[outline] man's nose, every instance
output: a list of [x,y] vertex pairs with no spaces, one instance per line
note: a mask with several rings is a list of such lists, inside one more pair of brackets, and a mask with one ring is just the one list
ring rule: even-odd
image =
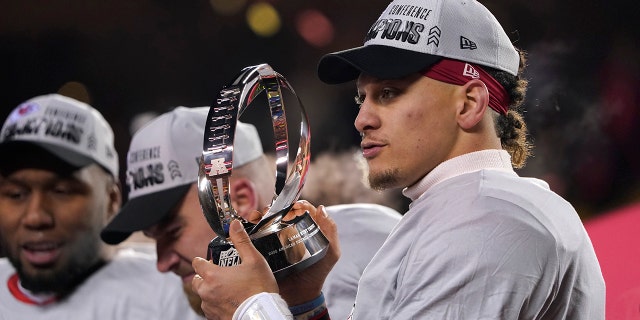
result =
[[38,192],[34,192],[29,196],[28,203],[25,210],[26,210],[23,220],[25,226],[31,229],[44,229],[52,227],[54,224],[54,218],[50,208],[49,208],[46,197],[42,193]]

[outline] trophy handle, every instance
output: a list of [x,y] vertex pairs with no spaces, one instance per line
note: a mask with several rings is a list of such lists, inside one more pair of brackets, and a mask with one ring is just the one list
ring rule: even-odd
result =
[[[201,206],[208,223],[218,236],[228,240],[230,223],[234,220],[241,220],[246,227],[250,224],[237,214],[231,204],[229,179],[233,169],[233,146],[236,124],[240,116],[257,95],[266,90],[274,131],[276,158],[276,177],[275,194],[268,211],[250,233],[255,233],[264,228],[278,223],[299,197],[305,180],[310,160],[310,133],[307,116],[301,101],[286,79],[267,64],[245,67],[232,83],[221,90],[216,100],[216,104],[210,108],[205,127],[202,156],[200,160],[198,179],[198,193]],[[297,98],[301,113],[301,126],[299,146],[293,167],[289,174],[289,156],[288,135],[285,110],[281,91],[282,87],[288,90]]]

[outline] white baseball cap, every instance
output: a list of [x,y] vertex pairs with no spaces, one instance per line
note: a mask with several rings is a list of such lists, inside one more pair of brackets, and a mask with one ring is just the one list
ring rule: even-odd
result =
[[[145,229],[159,223],[180,202],[193,183],[197,182],[199,166],[198,162],[202,153],[204,132],[209,107],[188,108],[184,107],[177,107],[171,111],[165,113],[154,119],[137,131],[133,136],[127,156],[126,181],[129,189],[128,200],[121,210],[104,229],[101,234],[102,239],[109,244],[116,244],[126,239],[132,232]],[[256,128],[250,124],[237,122],[234,140],[233,166],[237,168],[260,157],[263,153],[262,145]]]
[[367,33],[364,46],[325,55],[318,64],[318,77],[324,82],[330,84],[341,83],[356,79],[361,72],[382,79],[400,78],[425,69],[443,58],[447,58],[464,61],[505,71],[513,75],[517,75],[520,59],[518,53],[500,24],[490,11],[476,0],[396,0],[391,2]]
[[[0,132],[0,148],[4,157],[17,147],[36,145],[75,168],[80,168],[95,162],[100,165],[117,178],[119,171],[118,155],[114,147],[114,135],[110,126],[101,114],[97,110],[83,102],[57,94],[50,94],[32,98],[16,107],[7,118]],[[18,159],[21,155],[15,155]]]

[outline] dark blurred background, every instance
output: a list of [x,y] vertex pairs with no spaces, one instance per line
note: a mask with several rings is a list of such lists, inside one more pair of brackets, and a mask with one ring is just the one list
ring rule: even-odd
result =
[[[19,1],[0,0],[0,115],[3,120],[16,105],[34,96],[55,92],[60,92],[88,102],[101,111],[114,128],[122,169],[132,129],[136,122],[179,105],[190,106],[210,105],[221,87],[229,82],[243,67],[267,62],[290,81],[305,104],[313,132],[312,154],[351,148],[360,140],[352,125],[357,110],[353,103],[354,85],[328,86],[320,82],[315,75],[317,61],[325,53],[360,45],[365,33],[387,4],[387,0],[299,1],[211,0],[178,1],[160,0],[97,0]],[[575,205],[584,220],[605,211],[640,199],[640,149],[636,140],[640,137],[640,89],[637,10],[630,0],[558,1],[493,0],[483,2],[498,18],[516,46],[529,52],[529,65],[526,75],[530,80],[526,117],[535,146],[534,156],[520,173],[548,180],[553,189]]]

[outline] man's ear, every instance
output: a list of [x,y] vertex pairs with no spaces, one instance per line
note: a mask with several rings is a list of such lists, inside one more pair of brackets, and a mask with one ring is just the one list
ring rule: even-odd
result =
[[489,100],[489,95],[487,87],[482,80],[474,79],[469,81],[461,88],[464,92],[465,96],[463,108],[459,112],[457,118],[459,126],[466,130],[470,130],[480,122],[483,118],[487,108]]
[[258,210],[258,195],[255,184],[250,180],[246,178],[236,178],[230,183],[232,204],[237,213],[237,214],[250,221],[255,210]]
[[109,200],[107,218],[109,220],[118,213],[121,207],[122,203],[122,193],[121,189],[120,182],[115,180],[111,183],[110,183],[107,191]]

